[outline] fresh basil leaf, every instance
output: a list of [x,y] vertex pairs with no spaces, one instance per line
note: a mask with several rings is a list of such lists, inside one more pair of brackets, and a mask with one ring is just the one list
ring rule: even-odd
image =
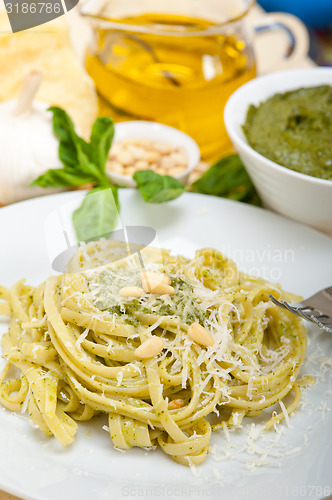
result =
[[104,171],[108,156],[110,150],[114,135],[114,124],[113,120],[109,117],[99,117],[94,123],[92,129],[90,141],[90,144],[93,151],[95,163],[96,163],[101,171]]
[[73,172],[68,169],[64,168],[62,169],[51,169],[46,172],[33,181],[30,185],[33,186],[40,186],[45,188],[49,188],[68,187],[77,186],[88,183],[94,182],[94,178],[88,175]]
[[76,148],[77,137],[78,137],[74,129],[73,123],[67,113],[62,109],[58,107],[53,106],[48,109],[53,113],[53,130],[56,137],[60,140],[59,149],[59,157],[62,163],[67,167],[71,168],[75,168],[77,164],[77,146]]
[[79,208],[74,211],[72,218],[75,231],[78,242],[85,242],[98,240],[102,237],[109,237],[116,226],[118,219],[119,205],[116,187],[112,186],[108,188],[97,188],[87,193]]
[[90,150],[90,145],[86,143],[86,142],[79,138],[77,149],[77,156],[78,162],[77,167],[80,171],[84,172],[88,175],[92,176],[95,180],[97,185],[102,185],[108,182],[108,178],[104,170],[103,173],[90,157],[92,158],[93,154]]
[[178,198],[187,188],[178,181],[178,180],[170,176],[162,176],[150,170],[136,171],[133,177],[142,196],[146,202],[153,203],[164,203]]
[[52,112],[53,116],[53,129],[56,136],[61,140],[68,142],[72,142],[73,135],[76,135],[73,123],[66,111],[56,106],[51,106],[48,110]]
[[[49,108],[53,115],[53,128],[55,135],[60,139],[59,150],[59,158],[66,168],[74,173],[84,174],[92,178],[96,185],[105,184],[105,163],[104,168],[95,162],[94,147],[76,134],[73,123],[68,115],[63,109],[54,106]],[[98,143],[97,139],[95,136],[95,142]]]
[[33,181],[31,185],[38,185],[46,188],[78,186],[87,183],[94,183],[97,187],[86,195],[80,206],[73,214],[72,219],[78,241],[91,241],[110,234],[116,225],[120,208],[117,188],[110,184],[105,168],[114,133],[114,124],[111,118],[98,118],[92,128],[90,144],[76,134],[73,123],[65,111],[55,106],[48,108],[53,114],[53,129],[56,136],[59,140],[59,158],[65,166],[61,169],[51,169]]
[[200,193],[223,197],[258,205],[262,204],[251,180],[241,160],[238,155],[233,154],[223,158],[213,165],[192,185],[192,191]]
[[73,148],[63,141],[59,143],[58,155],[60,160],[66,168],[70,169],[74,171],[75,171],[78,162],[77,159],[77,155],[76,148]]

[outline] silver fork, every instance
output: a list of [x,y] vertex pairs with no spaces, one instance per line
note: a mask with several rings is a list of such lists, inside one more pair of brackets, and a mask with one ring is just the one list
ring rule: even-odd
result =
[[316,324],[321,328],[332,334],[332,286],[322,290],[301,302],[301,304],[289,305],[285,300],[279,301],[271,295],[268,295],[275,304],[307,320]]

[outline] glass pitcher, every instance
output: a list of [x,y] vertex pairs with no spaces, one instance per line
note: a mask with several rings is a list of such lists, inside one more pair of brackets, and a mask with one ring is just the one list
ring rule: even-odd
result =
[[[94,81],[99,96],[100,114],[108,114],[118,121],[143,119],[160,122],[177,128],[193,137],[200,147],[203,160],[212,161],[231,151],[231,144],[226,132],[223,119],[224,107],[230,95],[240,86],[257,75],[251,40],[252,36],[245,20],[255,0],[106,0],[102,3],[90,0],[81,13],[90,17],[95,38],[93,46],[89,48],[86,59],[87,70]],[[272,22],[256,30],[288,28]],[[288,30],[292,44],[292,33]]]

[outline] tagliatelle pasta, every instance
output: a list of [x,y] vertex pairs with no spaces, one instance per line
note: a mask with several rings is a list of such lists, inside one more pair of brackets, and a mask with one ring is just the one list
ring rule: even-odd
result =
[[[300,402],[301,392],[300,386],[307,382],[297,378],[306,350],[306,336],[304,326],[299,318],[273,304],[268,295],[290,300],[294,297],[282,291],[280,287],[239,272],[234,262],[212,249],[199,250],[193,259],[170,255],[169,251],[147,248],[131,256],[125,256],[126,245],[105,240],[82,246],[69,265],[69,272],[49,278],[38,287],[27,286],[21,280],[11,290],[0,287],[0,313],[11,317],[8,333],[2,337],[3,353],[7,363],[0,380],[0,402],[10,411],[27,411],[35,425],[47,435],[54,435],[64,446],[73,443],[79,420],[88,420],[98,413],[107,413],[110,436],[115,447],[125,449],[135,446],[149,448],[157,444],[178,463],[197,466],[207,457],[212,430],[227,426],[240,426],[244,417],[257,415],[294,391],[293,402],[278,415],[267,417],[266,430],[294,411]],[[152,293],[157,284],[142,284],[147,275],[157,282],[159,277],[172,293]],[[13,365],[18,371],[18,375],[10,377]],[[137,296],[125,296],[132,287]],[[142,278],[142,264],[145,272]]]

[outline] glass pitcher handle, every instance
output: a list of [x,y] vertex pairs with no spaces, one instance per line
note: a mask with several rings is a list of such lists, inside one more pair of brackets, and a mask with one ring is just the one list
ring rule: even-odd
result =
[[274,21],[269,24],[268,24],[257,26],[254,29],[255,33],[258,34],[270,31],[281,30],[285,31],[287,34],[289,39],[289,43],[288,48],[284,56],[285,58],[289,58],[293,53],[296,47],[296,39],[291,29],[283,23]]
[[253,27],[254,33],[259,36],[267,32],[276,31],[282,31],[286,33],[289,41],[286,52],[284,54],[283,58],[280,62],[287,62],[287,68],[292,64],[296,64],[297,60],[301,66],[301,60],[305,59],[308,53],[309,47],[309,37],[308,32],[304,24],[299,19],[292,15],[278,12],[264,15],[261,19],[257,19]]

